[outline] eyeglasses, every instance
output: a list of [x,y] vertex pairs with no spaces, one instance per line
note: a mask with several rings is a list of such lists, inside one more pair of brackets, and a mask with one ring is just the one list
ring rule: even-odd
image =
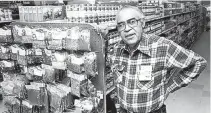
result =
[[128,25],[128,26],[132,28],[137,26],[138,25],[138,21],[142,20],[142,18],[138,19],[133,18],[131,19],[130,19],[125,22],[123,22],[117,23],[117,27],[118,31],[122,31],[125,30],[126,26],[126,22]]

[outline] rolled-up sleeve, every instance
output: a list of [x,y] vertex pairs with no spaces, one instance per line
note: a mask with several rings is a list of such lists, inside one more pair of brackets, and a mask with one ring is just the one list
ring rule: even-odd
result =
[[184,86],[186,86],[191,82],[196,79],[205,68],[207,64],[207,61],[202,57],[196,53],[191,50],[186,49],[180,46],[172,41],[169,41],[169,46],[168,46],[166,63],[167,65],[167,70],[172,70],[176,69],[177,71],[177,73],[170,76],[167,82],[167,87],[168,92],[173,92]]

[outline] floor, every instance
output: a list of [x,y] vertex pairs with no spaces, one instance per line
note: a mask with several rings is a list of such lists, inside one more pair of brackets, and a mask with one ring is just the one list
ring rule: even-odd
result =
[[[210,111],[210,31],[208,32],[204,32],[196,42],[193,46],[192,49],[194,51],[205,58],[206,59],[208,63],[207,67],[202,73],[197,80],[194,81],[186,87],[183,88],[169,95],[169,97],[166,102],[165,104],[167,105],[167,112],[170,113],[209,113]],[[0,100],[0,113],[4,111],[5,111],[5,109],[2,102]]]
[[192,50],[202,56],[207,60],[208,64],[206,68],[201,74],[198,78],[198,79],[194,81],[186,87],[183,88],[171,94],[170,95],[165,104],[167,105],[167,113],[210,113],[210,31],[206,32],[204,32],[192,47]]

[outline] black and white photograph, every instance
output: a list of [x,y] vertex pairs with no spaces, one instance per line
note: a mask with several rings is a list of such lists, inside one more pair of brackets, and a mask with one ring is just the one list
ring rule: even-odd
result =
[[209,0],[0,0],[0,113],[211,113],[210,106],[210,32],[211,5]]

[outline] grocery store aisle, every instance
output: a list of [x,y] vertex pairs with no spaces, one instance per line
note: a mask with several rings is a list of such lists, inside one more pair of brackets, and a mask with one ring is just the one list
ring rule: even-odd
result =
[[194,81],[186,87],[179,90],[170,95],[165,104],[167,105],[167,113],[210,113],[210,31],[206,32],[203,32],[199,38],[194,44],[191,49],[195,52],[202,56],[207,60],[208,64],[206,68],[202,73],[197,80]]
[[[210,109],[210,64],[210,31],[208,32],[204,32],[200,37],[195,43],[192,47],[192,50],[204,57],[207,61],[208,63],[207,67],[202,73],[197,80],[192,82],[191,84],[186,87],[181,89],[170,95],[165,104],[167,105],[167,113],[209,113]],[[1,113],[6,110],[4,106],[2,101],[0,101],[0,113]]]

